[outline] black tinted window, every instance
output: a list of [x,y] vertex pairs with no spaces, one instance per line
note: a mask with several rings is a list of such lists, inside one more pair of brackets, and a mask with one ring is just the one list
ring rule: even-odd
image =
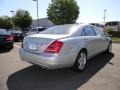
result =
[[112,22],[113,27],[114,26],[118,24],[117,22]]
[[46,29],[44,28],[38,28],[38,32],[44,31]]
[[91,25],[96,25],[93,23],[91,23]]
[[86,27],[84,28],[85,32],[85,36],[96,36],[96,34],[93,28],[91,27]]
[[118,22],[108,22],[104,25],[107,26],[113,26],[118,25]]

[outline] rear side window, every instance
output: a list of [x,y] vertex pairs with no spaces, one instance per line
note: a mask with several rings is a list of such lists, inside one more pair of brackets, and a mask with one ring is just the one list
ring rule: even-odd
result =
[[94,29],[97,35],[104,36],[105,36],[105,35],[102,29],[100,29],[96,27],[94,27]]
[[[96,34],[93,28],[92,27],[88,27],[88,26],[84,28],[83,32],[82,32],[84,36],[92,36],[96,36]],[[84,35],[84,34],[85,34],[86,35]]]

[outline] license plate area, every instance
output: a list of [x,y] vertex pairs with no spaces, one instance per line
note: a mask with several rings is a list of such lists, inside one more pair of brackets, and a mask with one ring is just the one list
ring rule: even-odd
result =
[[33,50],[37,51],[35,50],[37,50],[37,46],[36,43],[29,43],[27,44],[28,48],[28,49]]

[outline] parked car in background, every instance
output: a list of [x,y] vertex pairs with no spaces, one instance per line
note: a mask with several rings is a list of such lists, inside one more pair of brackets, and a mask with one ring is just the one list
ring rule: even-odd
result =
[[13,36],[9,34],[8,33],[6,30],[7,29],[0,29],[0,50],[7,49],[7,50],[11,50],[13,47]]
[[120,33],[120,21],[109,21],[111,22],[106,22],[105,26],[105,30],[110,31],[108,30],[115,31],[119,31]]
[[21,32],[23,31],[13,30],[9,30],[9,32],[13,37],[14,41],[22,41],[24,37],[23,33]]
[[86,64],[87,60],[96,55],[100,53],[105,51],[109,53],[110,51],[111,53],[112,46],[112,42],[110,37],[106,36],[106,34],[101,30],[92,25],[78,24],[70,24],[68,25],[60,25],[49,28],[46,30],[38,34],[33,35],[25,37],[23,42],[22,47],[19,52],[22,60],[35,64],[37,64],[44,68],[51,69],[68,67],[72,67],[73,66],[75,70],[81,71],[85,69]]
[[26,36],[36,34],[40,32],[45,30],[47,28],[41,27],[37,27],[30,29],[26,34]]
[[99,28],[104,29],[105,26],[103,24],[97,23],[90,23],[90,25],[93,25]]

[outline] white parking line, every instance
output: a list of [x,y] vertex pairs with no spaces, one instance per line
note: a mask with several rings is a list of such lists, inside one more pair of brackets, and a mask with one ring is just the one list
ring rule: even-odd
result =
[[22,48],[18,45],[14,45],[15,47],[20,48]]

